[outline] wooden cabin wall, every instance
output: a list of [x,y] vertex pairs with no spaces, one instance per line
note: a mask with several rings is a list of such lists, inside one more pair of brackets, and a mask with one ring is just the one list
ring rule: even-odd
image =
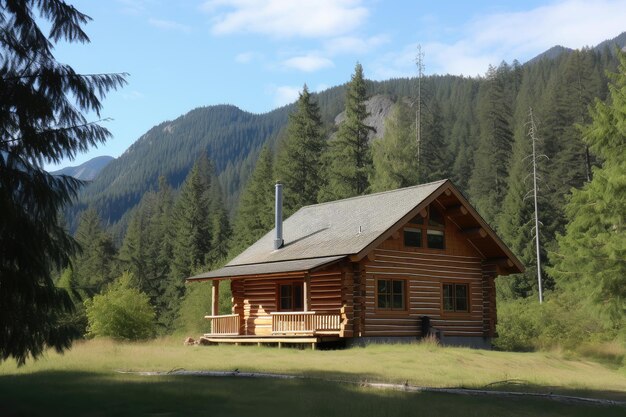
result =
[[267,336],[271,335],[271,312],[277,311],[276,279],[245,279],[243,282],[243,309],[244,335],[254,335]]
[[[233,314],[242,314],[242,333],[248,335],[271,336],[271,312],[278,312],[278,285],[282,282],[304,282],[304,275],[299,276],[243,279],[233,281],[231,288],[233,292]],[[310,275],[310,311],[333,313],[339,313],[345,302],[342,291],[343,275],[341,269],[337,268],[317,272]]]
[[342,299],[342,272],[338,269],[331,269],[331,270],[312,273],[310,276],[310,288],[311,298],[310,311],[334,313],[338,313],[343,304]]
[[[443,331],[446,336],[484,336],[493,335],[495,307],[495,288],[493,284],[493,276],[483,271],[482,258],[453,223],[448,221],[445,230],[445,250],[404,247],[402,231],[384,242],[367,258],[363,262],[365,269],[365,289],[363,330],[362,336],[420,336],[421,316],[430,316],[432,326]],[[376,278],[406,279],[406,311],[378,310],[376,304]],[[452,313],[443,311],[442,282],[469,283],[469,312],[460,312]]]

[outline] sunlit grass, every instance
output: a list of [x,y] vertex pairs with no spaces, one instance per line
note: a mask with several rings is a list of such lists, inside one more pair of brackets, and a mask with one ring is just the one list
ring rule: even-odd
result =
[[564,390],[594,391],[597,395],[608,394],[626,399],[626,372],[624,368],[608,367],[598,362],[567,357],[560,352],[516,353],[444,347],[421,343],[399,345],[385,344],[339,350],[319,350],[248,346],[184,346],[180,339],[168,338],[142,343],[120,343],[109,340],[95,340],[79,342],[69,351],[62,355],[51,351],[39,360],[18,368],[11,361],[0,365],[0,374],[23,374],[47,371],[59,371],[112,373],[117,370],[150,371],[168,371],[176,369],[197,370],[232,370],[283,373],[342,380],[394,382],[436,387],[462,387],[479,388],[501,381],[522,381],[526,387],[543,387],[553,391]]
[[[624,415],[624,406],[601,407],[582,404],[567,404],[535,398],[479,397],[445,394],[396,392],[362,387],[351,382],[390,382],[437,387],[460,387],[549,392],[626,400],[626,373],[624,369],[569,357],[560,352],[538,353],[513,353],[441,347],[431,343],[418,343],[407,345],[379,345],[339,350],[319,350],[248,346],[183,346],[181,338],[167,338],[141,343],[120,343],[109,340],[81,341],[63,355],[51,351],[38,361],[31,361],[19,368],[11,361],[0,364],[0,416],[200,416],[209,415],[250,416],[383,416],[406,415],[433,416],[441,415],[486,416],[549,416]],[[282,373],[306,376],[311,379],[287,380],[166,376],[152,377],[122,374],[117,370],[150,371],[168,371],[178,369],[228,371],[232,370]],[[620,351],[613,347],[607,349],[611,352]]]

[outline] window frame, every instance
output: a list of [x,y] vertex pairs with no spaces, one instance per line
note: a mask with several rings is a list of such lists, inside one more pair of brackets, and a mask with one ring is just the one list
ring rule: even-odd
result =
[[[304,292],[304,281],[285,281],[277,283],[276,292],[276,311],[281,312],[300,312],[304,311],[304,297],[306,296]],[[282,309],[282,287],[291,287],[291,308],[287,309]],[[296,298],[296,291],[294,291],[294,287],[300,287],[302,299],[301,300],[301,307],[298,309],[294,309],[295,302]]]
[[[471,283],[467,282],[453,281],[442,281],[441,284],[441,309],[442,315],[450,316],[451,315],[459,315],[463,316],[471,314]],[[457,310],[456,307],[457,298],[456,295],[456,286],[466,286],[466,300],[467,310]],[[452,299],[454,306],[454,310],[445,310],[445,286],[449,286],[451,285],[453,289],[452,291],[453,295]]]
[[[382,277],[377,276],[375,279],[375,289],[374,293],[375,309],[377,313],[384,314],[409,314],[408,298],[408,294],[409,290],[408,285],[408,279],[395,277],[394,278]],[[384,307],[380,307],[378,302],[379,292],[379,281],[391,281],[391,287],[392,291],[390,295],[393,303],[393,282],[396,281],[402,282],[403,288],[402,300],[403,304],[403,308]]]
[[[434,209],[441,215],[442,225],[430,225],[431,204],[425,208],[426,212],[426,217],[421,218],[419,213],[407,222],[402,229],[403,248],[411,250],[416,250],[423,249],[437,251],[446,251],[446,226],[447,224],[444,211],[435,207]],[[406,245],[405,232],[413,232],[418,229],[421,230],[420,246]],[[430,230],[442,233],[442,248],[429,246],[428,238]],[[419,217],[419,222],[413,221]]]

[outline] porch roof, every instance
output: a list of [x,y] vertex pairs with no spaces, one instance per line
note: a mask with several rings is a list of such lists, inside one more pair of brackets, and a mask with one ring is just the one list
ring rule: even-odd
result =
[[308,272],[320,267],[325,266],[343,259],[346,256],[334,256],[276,262],[243,265],[231,266],[226,266],[220,269],[204,273],[188,278],[189,281],[198,281],[225,278],[229,278],[247,276],[251,277],[261,275],[300,272]]

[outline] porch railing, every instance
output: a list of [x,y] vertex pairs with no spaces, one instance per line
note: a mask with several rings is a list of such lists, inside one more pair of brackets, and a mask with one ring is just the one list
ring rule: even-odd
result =
[[236,314],[230,314],[232,315],[205,316],[204,318],[211,321],[211,331],[210,335],[235,336],[240,334],[240,315]]
[[313,311],[307,312],[271,312],[272,322],[272,335],[279,335],[315,334],[317,333],[338,334],[340,330],[340,326],[341,318],[339,314],[319,314]]

